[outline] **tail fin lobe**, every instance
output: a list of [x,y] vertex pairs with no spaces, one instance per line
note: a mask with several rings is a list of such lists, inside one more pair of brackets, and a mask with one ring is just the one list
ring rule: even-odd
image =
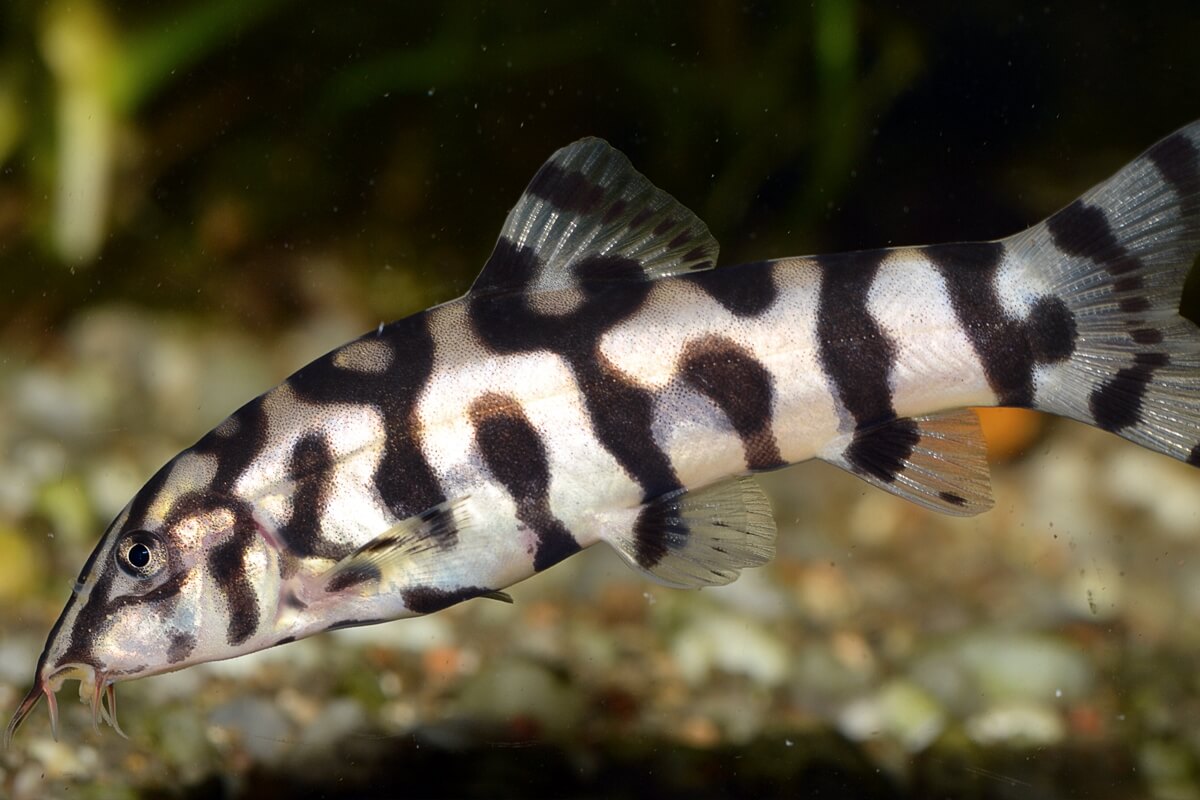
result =
[[[1196,465],[1200,458],[1200,328],[1178,313],[1183,285],[1200,251],[1200,120],[1162,140],[1107,181],[1100,184],[1044,222],[1004,241],[1008,252],[1022,266],[1030,285],[1065,303],[1073,335],[1069,355],[1038,366],[1035,407],[1101,427],[1150,448]],[[1062,331],[1047,332],[1050,343],[1063,341]]]

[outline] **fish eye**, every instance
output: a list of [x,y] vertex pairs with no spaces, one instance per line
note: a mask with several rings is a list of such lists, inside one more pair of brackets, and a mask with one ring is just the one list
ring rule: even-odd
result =
[[165,565],[166,561],[163,544],[157,535],[146,531],[133,531],[123,535],[117,544],[115,555],[118,564],[122,570],[133,577],[147,578],[157,574]]

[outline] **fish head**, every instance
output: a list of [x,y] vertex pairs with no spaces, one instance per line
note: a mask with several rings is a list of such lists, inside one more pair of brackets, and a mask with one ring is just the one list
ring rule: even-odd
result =
[[34,685],[7,726],[5,745],[44,694],[50,710],[52,730],[57,737],[56,693],[67,680],[80,680],[80,699],[91,704],[94,724],[103,719],[116,728],[114,683],[175,670],[197,663],[232,657],[267,645],[257,640],[261,620],[274,614],[273,584],[278,582],[278,554],[248,505],[212,487],[212,469],[205,469],[205,457],[185,451],[150,481],[111,524],[82,569],[71,596],[50,633],[37,665]]

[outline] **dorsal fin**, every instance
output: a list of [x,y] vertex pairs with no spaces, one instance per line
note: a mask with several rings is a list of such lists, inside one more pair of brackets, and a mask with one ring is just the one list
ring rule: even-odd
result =
[[969,408],[929,416],[896,418],[885,424],[859,431],[831,442],[819,458],[838,466],[889,492],[936,511],[958,516],[976,515],[992,507],[986,447],[977,417]]
[[[470,294],[526,292],[567,288],[577,284],[581,264],[589,280],[647,280],[714,267],[719,249],[704,223],[669,194],[659,189],[635,169],[626,157],[599,138],[586,138],[560,149],[540,168],[508,216],[496,246],[472,288]],[[599,273],[587,266],[598,263],[622,266]]]

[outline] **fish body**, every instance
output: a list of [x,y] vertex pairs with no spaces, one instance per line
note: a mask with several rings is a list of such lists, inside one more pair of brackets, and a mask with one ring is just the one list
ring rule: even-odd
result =
[[430,613],[474,597],[507,598],[499,591],[603,540],[635,567],[669,586],[696,587],[726,583],[772,556],[776,526],[752,474],[819,457],[914,502],[950,514],[977,514],[992,505],[984,446],[971,406],[1025,406],[1079,419],[1195,465],[1200,463],[1200,330],[1177,313],[1182,285],[1200,247],[1200,123],[1192,123],[1046,221],[1003,240],[783,259],[715,269],[718,247],[702,223],[601,140],[584,139],[553,154],[510,213],[493,254],[466,296],[374,330],[316,360],[239,410],[161,469],[110,525],[86,565],[37,665],[35,684],[9,725],[6,740],[45,694],[55,723],[55,691],[73,678],[96,716],[116,725],[114,683],[271,647],[327,630]]

